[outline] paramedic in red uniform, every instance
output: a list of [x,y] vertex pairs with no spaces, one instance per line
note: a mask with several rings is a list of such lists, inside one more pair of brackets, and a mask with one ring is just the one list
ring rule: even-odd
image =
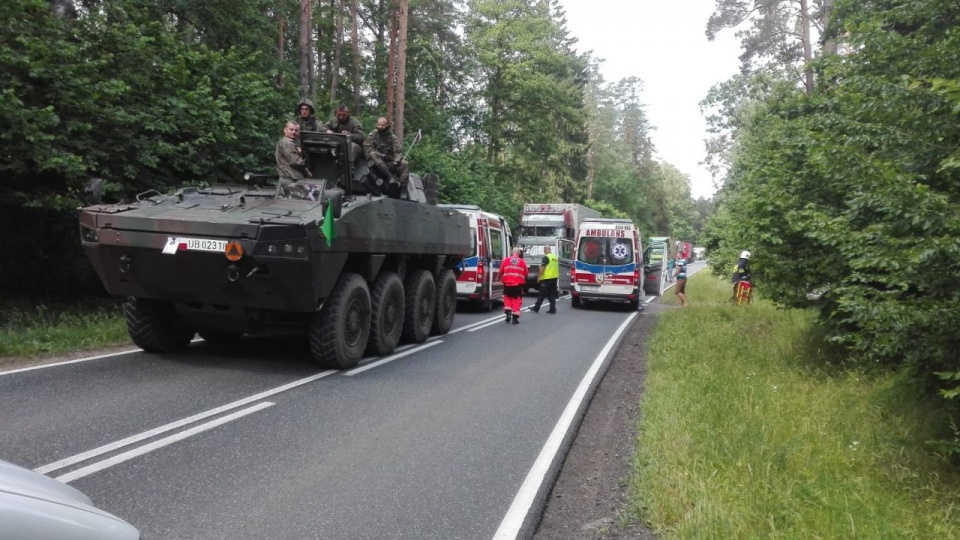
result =
[[528,269],[522,255],[522,250],[518,247],[514,247],[511,256],[502,260],[500,267],[500,280],[504,285],[504,304],[505,322],[519,324],[519,320],[522,301],[523,287],[527,280]]

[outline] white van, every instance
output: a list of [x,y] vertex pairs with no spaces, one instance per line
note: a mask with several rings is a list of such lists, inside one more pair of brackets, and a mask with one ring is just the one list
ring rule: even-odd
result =
[[635,309],[639,308],[643,295],[642,291],[644,268],[642,262],[643,250],[638,230],[630,219],[589,218],[579,228],[575,251],[576,256],[571,273],[572,306],[579,309],[585,301],[599,300],[625,302]]
[[463,259],[457,281],[458,300],[468,301],[478,306],[485,311],[492,311],[494,300],[503,302],[503,285],[499,280],[499,269],[502,260],[511,254],[512,238],[509,226],[502,216],[484,211],[477,205],[467,205],[443,204],[437,206],[455,209],[467,216],[471,227],[471,254]]

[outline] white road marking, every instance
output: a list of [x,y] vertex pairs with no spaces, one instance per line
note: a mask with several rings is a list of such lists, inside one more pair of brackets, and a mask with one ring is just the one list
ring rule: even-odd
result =
[[0,376],[42,369],[83,362],[105,358],[129,354],[137,352],[144,352],[140,349],[132,349],[123,351],[66,361],[40,365],[4,371],[0,371]]
[[211,429],[274,405],[272,402],[264,402],[203,424],[198,425],[182,432],[164,438],[81,468],[55,478],[61,482],[68,483],[150,452],[200,433]]
[[620,326],[600,352],[583,378],[543,447],[537,459],[525,479],[494,536],[494,540],[511,540],[517,537],[551,465],[555,459],[565,436],[568,431],[587,392],[608,354],[610,354],[619,337],[629,326],[639,312],[633,312]]
[[317,374],[228,404],[159,427],[58,461],[33,470],[42,474],[46,474],[115,450],[204,419],[254,402],[314,381],[339,372],[335,370],[328,370]]
[[439,340],[423,344],[418,347],[410,349],[398,354],[396,354],[354,369],[344,373],[344,375],[349,376],[356,375],[384,364],[420,351],[421,351],[444,342]]
[[[23,368],[13,369],[5,371],[0,370],[0,376],[55,367],[106,358],[124,355],[144,351],[138,348],[128,350],[82,358],[67,361],[45,364]],[[205,341],[201,338],[194,338],[190,343],[195,343],[201,341]]]

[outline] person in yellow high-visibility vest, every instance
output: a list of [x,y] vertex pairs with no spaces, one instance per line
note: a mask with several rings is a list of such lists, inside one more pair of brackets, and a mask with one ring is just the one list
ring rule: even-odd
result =
[[547,246],[544,249],[544,256],[541,262],[538,278],[539,284],[539,292],[537,300],[531,311],[538,313],[545,297],[549,300],[550,308],[548,312],[552,314],[556,313],[556,301],[558,293],[559,264],[557,256],[552,253],[551,247]]

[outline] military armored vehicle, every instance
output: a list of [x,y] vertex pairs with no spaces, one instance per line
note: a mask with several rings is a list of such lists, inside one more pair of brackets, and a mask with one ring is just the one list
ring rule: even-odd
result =
[[364,355],[387,355],[402,341],[419,343],[432,334],[446,334],[452,326],[457,300],[455,268],[471,248],[469,223],[459,211],[436,207],[436,178],[426,178],[434,193],[423,190],[423,178],[410,176],[409,192],[403,199],[382,196],[374,180],[350,160],[344,135],[303,132],[300,138],[312,176],[278,192],[276,176],[246,175],[253,182],[264,181],[270,185],[218,184],[208,188],[183,188],[166,195],[153,191],[140,194],[133,203],[90,205],[79,210],[81,243],[109,294],[125,296],[124,310],[132,342],[147,352],[167,353],[187,347],[196,334],[211,343],[234,343],[245,333],[296,332],[308,335],[312,355],[324,368],[345,369],[355,366]]

